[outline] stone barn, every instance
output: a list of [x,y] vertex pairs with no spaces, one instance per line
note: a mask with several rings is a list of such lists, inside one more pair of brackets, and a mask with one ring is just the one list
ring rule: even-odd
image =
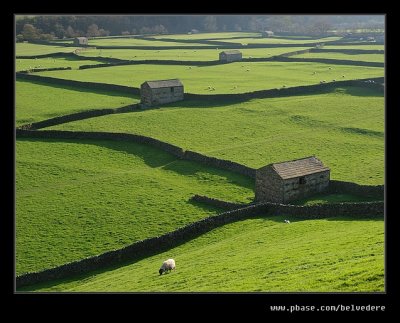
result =
[[141,84],[141,91],[140,89],[141,97],[141,104],[144,106],[153,106],[183,100],[184,96],[184,89],[183,85],[179,79],[172,79],[168,80],[147,81]]
[[307,197],[317,193],[325,191],[328,188],[330,179],[330,169],[324,166],[322,162],[314,156],[296,160],[270,164],[261,168],[256,170],[256,175],[255,198],[257,202],[262,202],[287,203],[294,200]]
[[262,33],[262,37],[265,37],[266,38],[274,36],[274,32],[270,31],[263,31]]
[[77,37],[75,38],[74,39],[74,45],[79,46],[88,45],[88,38],[84,37]]
[[228,51],[223,51],[219,53],[219,60],[223,62],[227,62],[240,61],[242,58],[242,53],[238,50],[226,50]]

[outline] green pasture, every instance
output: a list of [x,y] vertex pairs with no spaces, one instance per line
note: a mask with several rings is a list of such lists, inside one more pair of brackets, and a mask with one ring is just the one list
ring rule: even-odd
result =
[[45,45],[26,43],[16,43],[15,46],[15,52],[16,56],[25,56],[40,55],[53,53],[60,52],[72,52],[78,48],[74,47],[69,47],[53,45]]
[[[345,218],[341,217],[329,219],[311,220],[298,220],[294,218],[281,216],[247,220],[225,225],[171,250],[115,269],[100,271],[80,277],[27,287],[21,290],[76,292],[384,292],[384,224],[382,220]],[[159,277],[158,270],[163,261],[169,258],[174,258],[176,262],[176,269]],[[285,217],[290,220],[292,224],[284,224]]]
[[344,60],[362,61],[373,62],[384,62],[384,54],[350,54],[331,52],[316,52],[314,53],[310,52],[312,53],[307,53],[296,55],[290,57],[297,58],[316,58]]
[[123,132],[146,135],[195,151],[245,164],[251,167],[258,168],[270,163],[294,159],[312,155],[319,156],[331,169],[332,179],[351,181],[363,184],[382,184],[384,180],[384,99],[382,94],[361,88],[347,87],[338,88],[330,93],[267,99],[256,99],[241,103],[221,103],[210,101],[198,102],[184,101],[170,104],[160,108],[125,114],[111,115],[69,123],[52,127],[53,129]]
[[30,123],[40,121],[62,115],[94,109],[110,108],[114,108],[140,102],[137,97],[133,95],[132,96],[105,92],[93,92],[83,89],[79,89],[71,87],[52,86],[48,84],[38,84],[20,80],[22,81],[16,81],[15,110],[15,117],[16,125],[19,126],[26,123]]
[[208,167],[192,162],[180,160],[162,151],[143,145],[125,142],[86,140],[79,141],[48,139],[18,139],[16,143],[16,270],[17,274],[45,269],[125,246],[139,240],[163,234],[208,216],[216,214],[217,209],[188,201],[195,194],[205,195],[229,201],[249,202],[254,198],[253,183],[249,178],[229,172]]
[[103,63],[95,60],[81,60],[74,58],[53,58],[47,57],[49,58],[27,59],[16,59],[16,71],[22,71],[29,70],[37,68],[51,68],[66,67],[70,67],[73,69],[79,69],[79,66],[84,65],[90,65]]
[[158,80],[178,78],[184,83],[185,92],[190,93],[208,94],[227,93],[243,93],[258,90],[316,84],[324,80],[328,82],[335,80],[361,79],[384,76],[384,69],[379,67],[372,67],[328,64],[308,62],[235,62],[235,63],[198,67],[174,65],[130,65],[98,68],[83,70],[50,71],[37,73],[42,75],[65,79],[123,85],[127,86],[138,87],[144,82],[150,80]]
[[[203,61],[212,61],[219,60],[219,53],[224,49],[199,49],[195,50],[191,49],[155,50],[117,49],[89,49],[78,54],[82,56],[94,57],[98,56],[103,57],[108,57],[129,60],[160,60]],[[279,48],[266,48],[244,49],[240,49],[243,55],[243,58],[247,58],[254,57],[252,58],[269,57],[293,51],[306,49],[309,47],[281,47]]]
[[300,39],[284,37],[280,38],[274,38],[276,37],[269,38],[265,38],[259,37],[261,38],[249,38],[227,39],[218,39],[218,41],[232,43],[236,43],[244,45],[247,44],[303,44],[323,42],[327,43],[333,41],[339,40],[342,37],[328,37],[316,39]]

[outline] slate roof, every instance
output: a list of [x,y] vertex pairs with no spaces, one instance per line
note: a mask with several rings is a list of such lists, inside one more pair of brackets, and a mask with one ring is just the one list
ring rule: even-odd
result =
[[242,53],[238,50],[225,50],[227,51],[222,51],[220,54],[224,53],[228,55],[236,54],[240,54]]
[[286,179],[304,176],[329,170],[329,168],[324,166],[320,160],[314,156],[308,157],[296,160],[282,162],[278,163],[274,163],[267,166],[271,166],[282,179]]
[[175,87],[183,87],[183,85],[179,79],[170,79],[168,80],[147,81],[142,84],[142,85],[146,84],[151,88],[156,88]]

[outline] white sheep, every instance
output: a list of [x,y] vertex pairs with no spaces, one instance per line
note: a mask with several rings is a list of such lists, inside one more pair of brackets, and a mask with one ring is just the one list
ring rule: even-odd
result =
[[290,224],[290,221],[286,219],[283,221],[287,224]]
[[174,259],[167,259],[166,262],[165,260],[159,270],[159,274],[161,275],[165,272],[173,270],[176,268]]

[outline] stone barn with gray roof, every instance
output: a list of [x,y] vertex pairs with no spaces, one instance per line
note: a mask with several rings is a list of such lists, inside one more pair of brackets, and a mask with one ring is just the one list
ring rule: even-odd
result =
[[219,53],[219,60],[222,62],[227,62],[240,61],[242,58],[242,53],[238,50],[227,50]]
[[322,162],[314,156],[283,162],[270,164],[261,168],[256,170],[256,177],[255,198],[257,202],[262,202],[287,203],[291,201],[307,197],[324,191],[328,188],[330,179],[330,169],[324,166]]
[[142,106],[154,106],[178,101],[183,100],[184,96],[184,89],[183,85],[179,79],[172,79],[168,80],[147,81],[141,84],[140,95],[141,93],[141,102]]
[[272,31],[263,31],[262,33],[262,37],[266,37],[266,38],[274,36],[274,32]]
[[75,38],[74,39],[74,45],[77,46],[88,45],[88,38],[84,37],[77,37]]

